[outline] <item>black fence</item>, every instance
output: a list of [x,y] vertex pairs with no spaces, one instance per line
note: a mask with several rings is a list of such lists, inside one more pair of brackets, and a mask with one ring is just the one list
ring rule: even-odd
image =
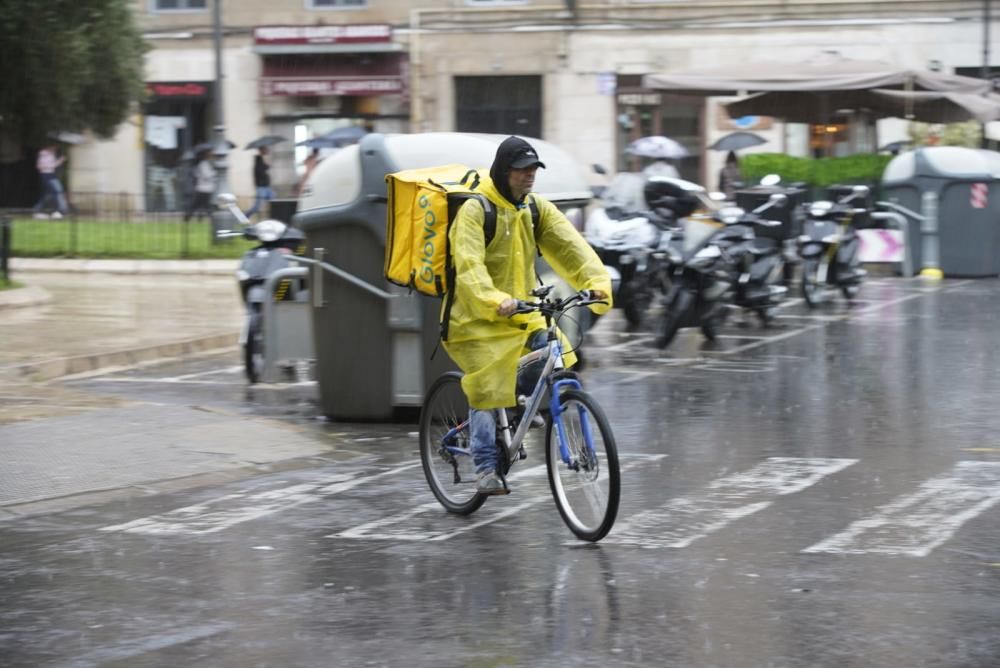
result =
[[154,259],[238,257],[248,246],[242,239],[219,240],[215,238],[210,211],[152,211],[144,210],[145,196],[132,193],[107,193],[73,192],[68,197],[69,210],[64,214],[54,211],[11,210],[1,214],[12,220],[11,255],[21,257],[148,258]]

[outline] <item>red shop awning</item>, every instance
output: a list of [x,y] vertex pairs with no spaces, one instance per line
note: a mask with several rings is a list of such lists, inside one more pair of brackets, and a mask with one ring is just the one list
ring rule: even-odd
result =
[[262,96],[319,96],[328,95],[349,96],[354,95],[361,96],[399,94],[405,92],[407,84],[407,55],[403,53],[353,53],[349,54],[287,54],[263,56],[263,68],[260,86]]

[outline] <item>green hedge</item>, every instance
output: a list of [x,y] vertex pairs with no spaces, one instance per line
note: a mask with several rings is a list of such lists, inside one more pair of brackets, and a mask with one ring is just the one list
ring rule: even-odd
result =
[[849,156],[813,159],[796,157],[777,153],[755,153],[742,156],[741,167],[746,183],[757,183],[764,176],[772,173],[780,175],[784,183],[803,182],[815,189],[822,189],[835,184],[865,184],[876,186],[880,183],[883,171],[893,156],[877,154],[858,154]]

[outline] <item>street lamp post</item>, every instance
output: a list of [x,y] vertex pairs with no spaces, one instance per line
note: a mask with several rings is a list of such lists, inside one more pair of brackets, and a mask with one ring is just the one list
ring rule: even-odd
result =
[[225,130],[224,115],[222,49],[223,33],[221,15],[221,6],[222,0],[214,0],[213,9],[213,33],[215,68],[215,90],[214,101],[215,123],[213,130],[214,136],[214,147],[213,152],[217,174],[215,195],[230,191],[227,175],[228,169],[227,155],[229,151]]

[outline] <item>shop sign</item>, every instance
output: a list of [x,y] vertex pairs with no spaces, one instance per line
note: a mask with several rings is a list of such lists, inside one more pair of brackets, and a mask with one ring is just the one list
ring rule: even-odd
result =
[[206,83],[192,82],[146,82],[146,94],[151,97],[170,98],[208,98],[210,91],[210,84]]
[[348,44],[382,42],[392,41],[392,26],[388,24],[355,24],[349,25],[285,26],[261,26],[254,29],[255,45],[299,45],[322,44]]
[[656,106],[660,105],[661,99],[660,94],[656,93],[619,93],[617,97],[618,104],[624,106]]
[[359,78],[355,79],[264,79],[261,83],[262,96],[360,96],[390,94],[397,94],[403,92],[403,81],[398,78]]

